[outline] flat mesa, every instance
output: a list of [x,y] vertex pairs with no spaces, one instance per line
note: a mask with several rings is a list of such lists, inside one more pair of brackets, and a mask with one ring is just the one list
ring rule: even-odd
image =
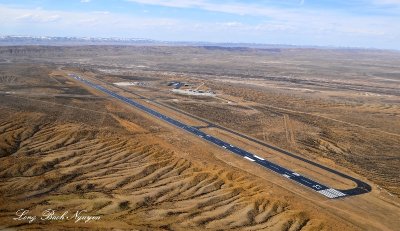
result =
[[[308,31],[292,31],[273,33],[246,24],[262,25],[265,18],[248,15],[233,18],[240,28],[230,27],[223,12],[205,12],[202,8],[243,8],[264,10],[273,7],[280,11],[285,25],[296,19],[290,15],[294,7],[299,17],[316,10],[314,5],[269,4],[264,1],[250,2],[235,0],[221,2],[204,0],[205,4],[179,9],[183,34],[194,39],[202,34],[190,34],[191,26],[204,26],[204,33],[210,33],[209,27],[224,28],[225,37],[213,36],[218,42],[170,42],[142,39],[132,39],[57,37],[14,37],[0,35],[0,132],[0,154],[6,173],[0,187],[0,195],[8,195],[4,206],[11,209],[0,211],[1,230],[30,227],[112,229],[170,228],[180,230],[259,230],[329,229],[333,231],[372,230],[400,231],[399,177],[400,143],[400,106],[400,45],[394,44],[394,33],[369,34],[357,31],[361,20],[345,27],[358,33],[352,41],[336,41],[356,46],[333,47],[328,44],[335,36],[325,33],[317,40],[313,37],[320,28],[344,13],[351,18],[360,16],[360,1],[346,5],[318,4],[318,10],[329,11],[332,20],[326,20],[326,15],[317,15],[319,25],[305,25]],[[373,15],[374,25],[363,24],[364,29],[382,27],[389,17],[393,25],[400,25],[391,5],[376,4],[377,0],[370,0],[366,10],[379,8],[379,15]],[[130,21],[122,12],[115,12],[117,1],[108,6],[97,1],[79,0],[88,3],[76,4],[78,14],[90,16],[92,7],[108,10],[117,21]],[[157,33],[156,28],[169,28],[158,23],[139,31],[129,30],[126,25],[99,22],[102,29],[115,26],[104,35],[135,33],[139,36]],[[18,15],[32,11],[31,7],[6,2],[1,12]],[[76,11],[53,0],[50,15]],[[137,2],[143,2],[141,8],[151,9],[151,1],[131,1],[121,6],[132,11],[138,8]],[[51,22],[60,34],[72,31],[64,26],[67,19]],[[266,40],[273,42],[292,41],[311,45],[260,44]],[[371,45],[390,49],[365,49],[367,36],[374,37]],[[98,30],[80,25],[87,35],[102,34]],[[161,15],[172,15],[177,9],[165,6]],[[21,170],[27,170],[34,177],[21,177]],[[239,35],[229,38],[228,29]],[[27,29],[34,34],[39,34],[38,28]],[[152,11],[148,16],[153,17],[161,13]],[[222,25],[209,24],[222,19]],[[135,22],[142,24],[143,19],[135,18]],[[98,14],[103,19],[112,17]]]

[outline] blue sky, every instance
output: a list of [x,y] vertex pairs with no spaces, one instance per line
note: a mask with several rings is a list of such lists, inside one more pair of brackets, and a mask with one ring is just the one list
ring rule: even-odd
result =
[[0,0],[0,35],[65,36],[147,38],[159,40],[178,41],[238,42],[255,43],[307,45],[400,49],[400,0],[349,0],[345,1],[325,0],[224,0],[218,1],[204,0],[25,0]]

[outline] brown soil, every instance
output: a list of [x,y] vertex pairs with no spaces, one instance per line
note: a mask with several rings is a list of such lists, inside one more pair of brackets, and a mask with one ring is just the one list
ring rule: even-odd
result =
[[[0,54],[13,62],[0,65],[0,229],[52,229],[198,230],[395,230],[400,226],[398,216],[400,209],[398,172],[399,160],[399,111],[396,78],[396,53],[355,52],[354,59],[343,60],[350,55],[344,51],[288,50],[273,54],[261,51],[228,52],[199,48],[125,47],[108,47],[52,48],[33,47],[29,48],[0,48]],[[83,85],[67,76],[71,72],[78,73],[96,82],[143,81],[149,85],[130,87],[126,89],[201,117],[324,164],[366,181],[372,185],[373,191],[365,195],[330,201],[320,195],[214,146]],[[218,130],[208,128],[203,130],[230,141],[259,155],[337,187],[351,187],[352,183],[295,161],[247,141]],[[61,212],[86,209],[90,215],[101,215],[101,220],[88,223],[38,221],[32,224],[13,220],[16,210],[26,208],[39,215],[45,209],[51,208]],[[166,84],[175,80],[197,84],[205,82],[207,88],[218,92],[218,98],[193,97],[172,94]],[[197,126],[205,124],[129,93],[103,83],[106,87],[161,111],[167,115]]]

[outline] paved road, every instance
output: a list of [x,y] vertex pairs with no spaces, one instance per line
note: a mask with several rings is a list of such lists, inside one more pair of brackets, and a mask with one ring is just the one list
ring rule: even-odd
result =
[[355,195],[368,192],[366,190],[358,190],[356,194],[348,190],[340,190],[331,188],[302,175],[264,159],[256,155],[246,151],[231,144],[208,134],[195,127],[187,125],[181,122],[171,118],[145,106],[135,101],[122,96],[116,93],[74,74],[69,74],[74,78],[115,98],[139,109],[151,115],[171,124],[192,134],[197,136],[201,139],[218,146],[249,161],[259,165],[282,176],[308,188],[319,193],[324,196],[331,199],[345,197],[351,195]]

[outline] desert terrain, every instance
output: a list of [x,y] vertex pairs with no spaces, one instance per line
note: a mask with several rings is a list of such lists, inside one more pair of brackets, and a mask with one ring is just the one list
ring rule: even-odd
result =
[[[208,47],[118,46],[90,46],[52,47],[36,46],[14,47],[0,47],[0,229],[21,230],[51,229],[146,230],[398,230],[400,226],[400,182],[399,178],[400,152],[400,53],[396,51],[328,49],[264,49]],[[332,200],[240,158],[216,146],[210,144],[71,78],[72,72],[106,88],[210,134],[228,141],[257,155],[338,189],[355,188],[354,182],[261,145],[265,143],[288,151],[368,183],[373,189],[369,193]],[[84,210],[89,214],[102,217],[97,221],[86,222],[37,220],[31,223],[26,220],[15,220],[17,210],[26,209],[35,215],[50,208],[58,212]],[[214,92],[213,97],[172,92],[175,82],[184,83],[180,89],[188,91]],[[257,142],[244,138],[249,136]]]

